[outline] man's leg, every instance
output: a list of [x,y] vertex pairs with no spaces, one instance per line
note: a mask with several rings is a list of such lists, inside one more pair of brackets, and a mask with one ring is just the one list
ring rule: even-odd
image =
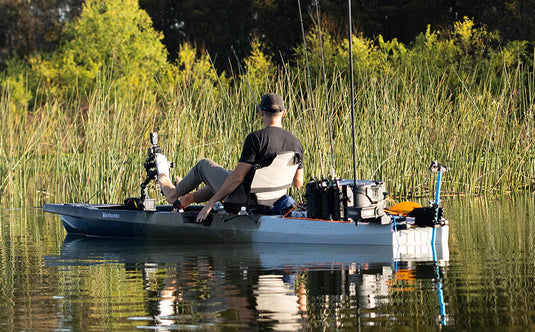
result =
[[208,186],[204,186],[206,187],[203,187],[193,193],[192,193],[194,200],[195,203],[199,203],[208,201],[214,194]]
[[179,197],[180,204],[184,207],[186,207],[194,203],[199,203],[208,201],[214,194],[207,186],[205,186],[200,189],[194,192],[189,193]]
[[[206,186],[187,196],[181,199],[181,203],[186,206],[195,202],[204,202],[209,200],[222,186],[231,171],[227,170],[216,163],[208,159],[201,159],[175,187],[179,197],[184,196],[197,188],[201,184],[205,182]],[[238,188],[227,197],[225,199],[226,202],[237,204],[247,204],[249,200],[244,186],[242,183]]]
[[[214,162],[208,159],[202,159],[196,164],[176,186],[176,190],[179,196],[183,196],[188,193],[196,189],[200,184],[204,183],[208,189],[203,188],[199,195],[195,194],[199,199],[204,199],[211,191],[212,194],[219,190],[228,176],[231,172]],[[197,197],[196,197],[195,201],[197,201]]]

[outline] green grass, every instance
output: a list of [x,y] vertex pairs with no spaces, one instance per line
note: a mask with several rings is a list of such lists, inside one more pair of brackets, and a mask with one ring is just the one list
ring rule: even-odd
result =
[[[102,79],[92,91],[70,101],[49,100],[40,102],[39,107],[29,112],[12,101],[10,88],[1,91],[0,110],[0,169],[2,176],[0,186],[2,206],[39,206],[46,202],[121,202],[126,197],[139,195],[139,185],[145,176],[143,167],[151,131],[158,131],[161,144],[169,159],[177,164],[172,174],[182,175],[200,158],[210,158],[230,169],[238,159],[242,143],[248,132],[262,127],[245,81],[230,86],[216,85],[197,89],[183,82],[165,88],[157,95],[148,91],[144,94],[115,93],[113,83]],[[427,196],[433,191],[435,176],[426,170],[433,159],[451,166],[451,171],[444,175],[443,191],[447,194],[486,194],[533,189],[535,181],[534,75],[530,68],[520,66],[512,72],[505,71],[498,77],[492,73],[458,73],[452,68],[438,73],[422,65],[421,69],[398,69],[378,75],[356,71],[355,80],[357,176],[362,179],[380,179],[386,182],[388,190],[396,197]],[[257,85],[257,97],[271,90],[284,96],[289,112],[283,124],[303,142],[306,156],[305,173],[306,178],[327,176],[332,166],[328,115],[324,104],[329,101],[333,131],[333,151],[337,176],[351,179],[353,172],[349,84],[344,73],[332,73],[327,83],[328,99],[322,82],[315,82],[311,97],[306,91],[303,71],[297,67],[287,72],[280,72],[267,82]],[[151,188],[150,196],[162,198],[157,189]],[[314,98],[315,111],[311,106],[310,98]]]

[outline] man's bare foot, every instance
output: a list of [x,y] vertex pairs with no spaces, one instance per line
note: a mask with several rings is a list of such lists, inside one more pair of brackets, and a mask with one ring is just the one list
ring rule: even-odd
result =
[[193,193],[189,193],[182,196],[181,196],[179,200],[181,205],[185,208],[186,207],[194,203],[194,197]]
[[175,186],[172,184],[170,179],[164,174],[163,174],[158,177],[158,183],[160,184],[160,188],[168,203],[173,203],[178,197],[177,192],[176,194]]

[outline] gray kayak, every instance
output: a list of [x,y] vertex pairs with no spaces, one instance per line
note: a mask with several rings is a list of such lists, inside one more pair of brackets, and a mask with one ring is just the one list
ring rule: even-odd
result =
[[208,221],[202,224],[195,223],[196,216],[201,206],[188,207],[185,212],[176,212],[168,205],[158,206],[156,211],[126,210],[123,205],[66,203],[67,204],[44,204],[43,211],[60,215],[63,224],[68,234],[105,237],[157,239],[167,240],[177,243],[269,243],[390,246],[395,258],[406,257],[413,255],[420,257],[427,256],[432,259],[439,251],[443,257],[448,251],[449,226],[445,224],[428,227],[416,227],[413,220],[407,218],[387,224],[346,221],[337,221],[301,218],[290,218],[279,215],[242,215],[227,213],[212,213]]

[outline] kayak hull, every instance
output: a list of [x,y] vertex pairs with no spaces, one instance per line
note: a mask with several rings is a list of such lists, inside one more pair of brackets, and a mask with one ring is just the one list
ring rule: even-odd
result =
[[[225,213],[212,213],[210,222],[201,224],[195,223],[196,207],[181,213],[174,212],[170,206],[158,206],[158,210],[153,212],[148,211],[126,210],[122,205],[100,204],[45,204],[44,211],[59,214],[67,233],[87,236],[160,239],[167,240],[178,243],[263,243],[332,244],[378,246],[391,246],[397,251],[419,254],[423,252],[432,255],[432,250],[440,250],[447,245],[449,230],[448,225],[429,227],[415,227],[405,222],[385,224],[344,222],[297,218],[285,218],[279,215],[240,215]],[[432,239],[435,245],[431,246]]]

